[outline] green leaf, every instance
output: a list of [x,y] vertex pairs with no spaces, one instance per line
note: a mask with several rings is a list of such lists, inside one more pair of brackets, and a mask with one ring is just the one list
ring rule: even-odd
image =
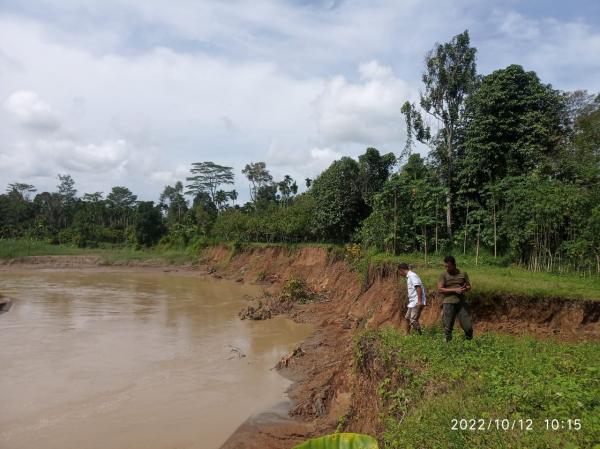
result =
[[378,449],[378,442],[371,436],[353,433],[338,433],[336,434],[330,435],[309,440],[301,444],[294,447],[293,449]]

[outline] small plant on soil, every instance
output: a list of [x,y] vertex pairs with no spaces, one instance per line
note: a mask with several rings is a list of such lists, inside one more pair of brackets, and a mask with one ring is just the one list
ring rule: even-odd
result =
[[304,304],[315,300],[317,296],[315,292],[309,287],[305,280],[293,277],[286,281],[281,291],[280,298],[284,303],[289,301]]

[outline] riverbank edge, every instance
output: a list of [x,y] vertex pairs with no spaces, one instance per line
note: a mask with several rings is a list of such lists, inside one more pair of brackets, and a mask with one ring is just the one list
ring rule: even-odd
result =
[[[315,247],[296,248],[274,247],[247,248],[234,252],[227,246],[213,246],[202,251],[200,263],[175,266],[155,261],[129,261],[125,264],[105,265],[92,256],[35,256],[0,265],[0,270],[63,269],[170,271],[215,277],[263,285],[266,291],[276,294],[287,279],[302,278],[325,299],[316,303],[296,304],[286,315],[295,321],[312,324],[316,330],[300,346],[299,356],[290,358],[287,366],[279,372],[294,382],[288,391],[292,404],[289,419],[281,414],[266,413],[251,417],[232,434],[221,449],[259,448],[274,449],[290,448],[305,439],[341,429],[376,434],[380,429],[378,396],[365,397],[364,391],[376,391],[375,386],[357,377],[354,367],[354,340],[364,330],[390,326],[399,328],[402,323],[401,313],[404,302],[403,279],[398,279],[394,269],[369,269],[366,279],[358,273],[345,260],[333,259],[326,249]],[[477,334],[488,330],[512,334],[525,334],[569,340],[600,340],[600,301],[539,298],[510,295],[481,295],[473,300],[473,312]],[[439,323],[441,312],[441,300],[430,294],[430,305],[424,311],[422,321],[425,326]],[[426,285],[431,293],[434,286]]]
[[[290,412],[293,421],[272,422],[250,419],[234,433],[221,449],[287,449],[306,439],[339,430],[368,433],[377,436],[382,429],[379,418],[380,406],[377,394],[364,395],[366,391],[377,392],[375,381],[358,377],[354,364],[356,339],[363,331],[390,326],[399,329],[403,324],[403,306],[405,302],[405,280],[399,278],[392,266],[369,267],[366,277],[345,260],[334,256],[324,248],[252,247],[232,251],[228,246],[215,246],[205,250],[202,259],[213,275],[249,282],[269,283],[271,291],[276,292],[291,278],[301,278],[326,301],[296,305],[286,314],[294,321],[313,324],[316,332],[300,345],[299,357],[290,358],[290,364],[280,372],[294,382],[288,393],[294,404]],[[471,298],[476,333],[491,331],[517,335],[526,334],[569,341],[600,340],[600,301],[482,293]],[[423,312],[421,321],[426,326],[436,325],[441,321],[442,301],[434,292],[436,286],[427,284],[430,305]]]

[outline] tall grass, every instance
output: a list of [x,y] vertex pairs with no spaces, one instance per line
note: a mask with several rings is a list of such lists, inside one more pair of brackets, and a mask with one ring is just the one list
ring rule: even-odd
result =
[[[434,327],[421,336],[402,337],[392,329],[365,333],[358,340],[357,363],[364,370],[369,368],[365,358],[377,359],[384,369],[384,377],[380,380],[378,392],[382,406],[385,431],[382,438],[385,448],[530,448],[591,448],[600,441],[600,344],[591,342],[575,344],[487,334],[470,341],[458,338],[446,345],[441,330]],[[454,419],[476,419],[475,430],[460,430],[460,425],[454,426]],[[564,428],[552,431],[547,428],[546,419],[562,420]],[[568,428],[568,419],[580,419],[581,429]],[[495,419],[509,419],[509,429],[504,429]]]

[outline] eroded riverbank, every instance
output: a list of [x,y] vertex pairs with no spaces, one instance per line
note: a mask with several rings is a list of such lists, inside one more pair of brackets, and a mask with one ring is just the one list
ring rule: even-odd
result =
[[[293,404],[288,417],[284,410],[254,416],[244,422],[231,436],[222,447],[226,449],[254,448],[275,449],[289,448],[307,438],[330,432],[337,429],[377,434],[381,431],[380,400],[376,394],[378,378],[366,379],[356,375],[355,362],[355,338],[365,330],[388,326],[397,327],[402,323],[401,310],[404,299],[403,282],[390,270],[371,270],[367,279],[361,279],[344,260],[333,260],[324,248],[294,248],[276,247],[246,249],[235,254],[227,247],[213,247],[205,250],[201,267],[186,267],[136,266],[135,270],[158,272],[165,270],[179,270],[193,277],[201,273],[249,284],[258,284],[276,294],[287,279],[302,278],[326,300],[307,304],[296,304],[287,313],[295,322],[312,324],[317,330],[301,344],[301,356],[293,358],[281,373],[294,381],[289,392]],[[489,331],[574,341],[600,340],[600,301],[539,298],[513,295],[480,295],[472,300],[476,333]],[[432,295],[421,321],[429,327],[439,322],[441,309],[439,299]],[[108,270],[117,271],[122,268],[96,266],[92,263],[85,266],[87,271]],[[35,267],[46,266],[47,260],[36,260]],[[257,322],[258,327],[265,325],[271,320]]]
[[218,281],[197,275],[196,271],[163,272],[182,268],[143,267],[132,270],[90,266],[82,269],[25,269],[18,264],[0,272],[1,288],[5,296],[13,300],[13,308],[0,320],[0,339],[3,343],[0,364],[3,368],[0,380],[0,447],[22,448],[154,448],[216,448],[250,415],[287,400],[285,392],[290,382],[271,369],[278,359],[311,333],[310,327],[296,324],[282,317],[267,323],[241,322],[237,315],[247,296],[257,294],[261,288],[223,280]]

